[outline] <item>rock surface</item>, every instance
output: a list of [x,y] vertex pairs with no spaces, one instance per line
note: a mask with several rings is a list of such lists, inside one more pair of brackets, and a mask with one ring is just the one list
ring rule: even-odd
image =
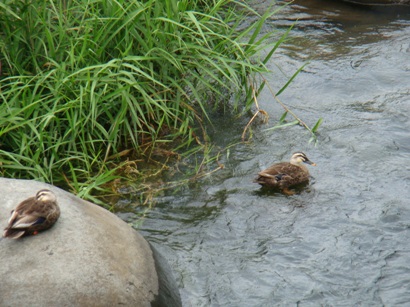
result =
[[110,212],[98,206],[82,200],[73,195],[58,188],[39,182],[0,178],[1,203],[0,208],[0,227],[5,228],[11,211],[21,201],[35,194],[39,189],[48,188],[55,193],[61,209],[61,215],[54,227],[37,235],[26,237],[16,240],[5,238],[0,241],[0,306],[118,306],[150,306],[158,293],[158,280],[152,252],[146,240],[128,225]]

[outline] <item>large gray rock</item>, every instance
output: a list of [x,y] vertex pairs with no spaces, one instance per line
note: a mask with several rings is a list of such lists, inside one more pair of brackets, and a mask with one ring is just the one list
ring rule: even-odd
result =
[[54,227],[37,235],[26,237],[16,240],[5,238],[0,241],[0,306],[112,306],[150,306],[158,293],[158,281],[152,251],[144,238],[123,221],[103,208],[82,200],[58,188],[34,181],[15,180],[0,178],[1,201],[0,206],[0,227],[5,228],[11,211],[19,202],[35,194],[39,189],[48,188],[56,194],[61,210],[61,215]]

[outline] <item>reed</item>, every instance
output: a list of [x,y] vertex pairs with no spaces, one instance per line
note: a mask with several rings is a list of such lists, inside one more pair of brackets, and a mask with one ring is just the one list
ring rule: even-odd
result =
[[[179,149],[202,143],[207,133],[201,128],[203,120],[210,120],[208,110],[236,97],[230,107],[248,109],[252,104],[252,89],[247,80],[267,70],[264,65],[278,45],[278,40],[273,40],[274,33],[261,34],[263,24],[274,11],[259,17],[244,1],[224,0],[204,1],[187,0],[173,1],[99,0],[89,1],[77,0],[47,1],[30,0],[20,1],[10,0],[1,4],[0,26],[0,171],[5,177],[37,179],[63,187],[85,198],[97,201],[93,195],[120,176],[125,163],[142,156],[149,157],[157,148]],[[250,14],[257,17],[253,23],[243,27],[244,20]],[[256,56],[265,48],[269,48],[264,59]]]

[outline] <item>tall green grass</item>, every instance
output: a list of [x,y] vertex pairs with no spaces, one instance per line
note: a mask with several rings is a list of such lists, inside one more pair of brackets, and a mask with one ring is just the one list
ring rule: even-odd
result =
[[[243,24],[248,15],[257,16],[243,1],[157,0],[144,1],[128,0],[67,0],[63,1],[9,0],[0,5],[0,170],[3,176],[18,178],[30,178],[44,181],[67,188],[83,197],[92,199],[93,192],[115,179],[126,158],[148,156],[156,148],[169,144],[170,148],[183,148],[200,141],[202,121],[209,120],[207,110],[234,97],[239,97],[232,106],[248,108],[252,102],[248,80],[258,73],[266,71],[264,64],[277,47],[271,33],[261,35],[264,23],[273,12],[258,17],[256,21],[244,28]],[[256,57],[261,50],[270,46],[265,58]]]

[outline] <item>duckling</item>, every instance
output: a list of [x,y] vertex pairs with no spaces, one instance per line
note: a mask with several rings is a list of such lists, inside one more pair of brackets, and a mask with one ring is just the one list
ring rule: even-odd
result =
[[309,160],[306,155],[302,152],[294,152],[289,162],[283,162],[275,164],[264,170],[258,173],[258,176],[255,180],[255,182],[263,186],[281,190],[284,193],[288,195],[294,194],[294,192],[290,191],[289,188],[296,185],[310,181],[309,180],[309,172],[307,167],[303,163],[315,166],[316,164]]
[[53,192],[47,189],[42,189],[36,193],[36,196],[28,198],[20,203],[12,212],[7,226],[4,230],[3,237],[7,237],[17,239],[26,235],[35,235],[40,231],[45,230],[53,226],[60,216],[60,209],[57,203],[57,198]]

